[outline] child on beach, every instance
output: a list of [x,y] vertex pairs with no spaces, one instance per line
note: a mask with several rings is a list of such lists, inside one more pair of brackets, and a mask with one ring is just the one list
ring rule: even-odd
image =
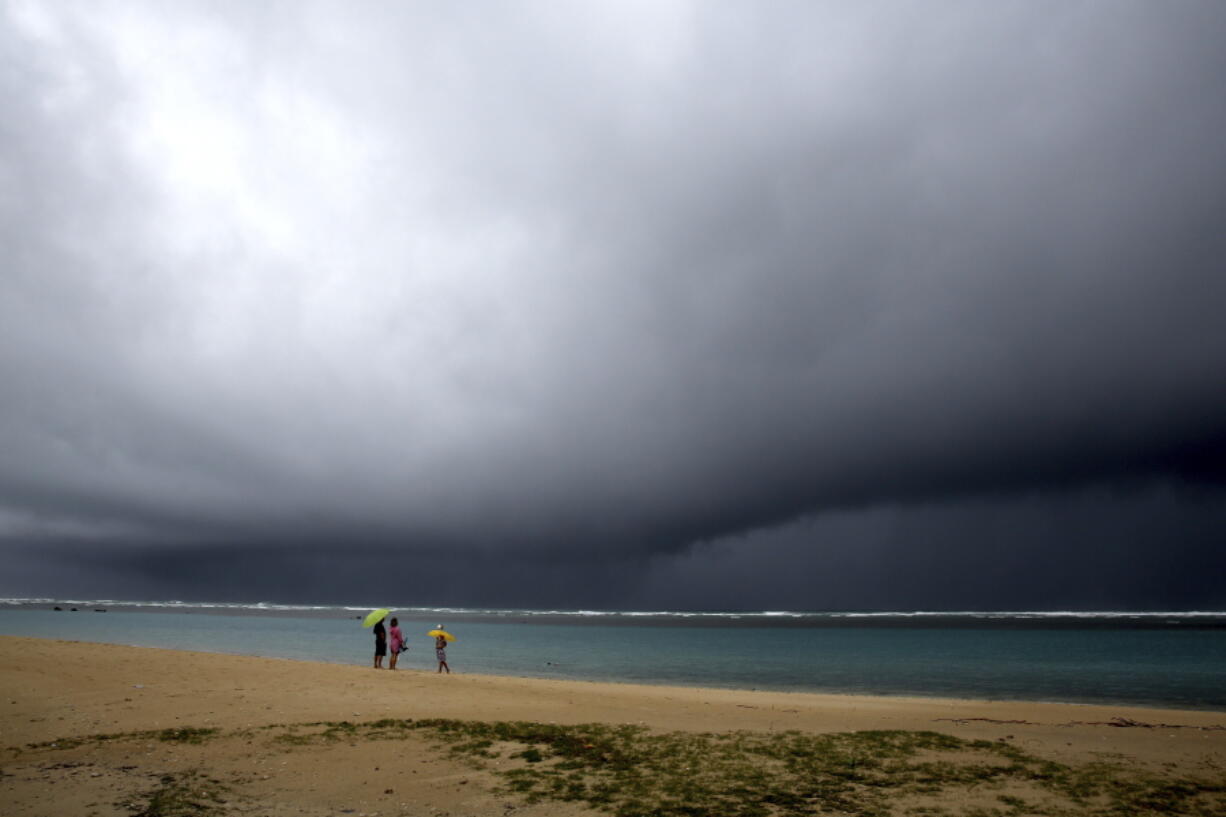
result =
[[393,616],[389,633],[390,660],[388,668],[392,670],[396,669],[399,654],[407,649],[407,645],[404,640],[402,632],[398,625],[398,619]]
[[[444,668],[449,675],[450,669],[447,663],[446,650],[447,641],[445,637],[441,634],[436,637],[436,656],[439,663],[438,672],[443,672]],[[438,630],[443,630],[443,627],[440,623]]]

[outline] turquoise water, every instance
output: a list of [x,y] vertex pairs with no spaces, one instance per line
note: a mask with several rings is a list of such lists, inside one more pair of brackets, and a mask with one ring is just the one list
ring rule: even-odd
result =
[[[764,614],[703,620],[703,627],[662,613],[640,618],[619,616],[610,624],[591,613],[552,613],[535,617],[526,612],[434,611],[399,614],[412,649],[400,662],[401,669],[434,671],[436,664],[427,630],[442,621],[459,639],[448,651],[454,671],[569,679],[783,690],[1132,704],[1226,710],[1226,615],[1209,613],[1207,618],[1110,619],[1012,614],[951,614],[928,618],[832,618],[832,614]],[[265,608],[233,606],[221,613],[187,606],[158,612],[52,610],[31,605],[0,610],[0,634],[362,664],[371,662],[373,640],[349,608],[285,608],[270,616]],[[82,645],[81,661],[88,661],[88,645]]]

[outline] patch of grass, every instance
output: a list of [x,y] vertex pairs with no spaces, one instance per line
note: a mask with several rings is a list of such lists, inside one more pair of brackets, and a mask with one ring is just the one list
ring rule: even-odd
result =
[[455,745],[451,750],[457,754],[464,754],[488,758],[492,758],[498,756],[491,749],[493,741],[486,738],[482,738]]
[[166,742],[200,744],[206,740],[220,735],[220,730],[213,728],[182,727],[159,730],[147,730],[119,733],[105,733],[76,737],[60,738],[50,741],[27,744],[26,749],[33,750],[59,750],[70,749],[89,744],[120,741],[155,740]]
[[183,727],[165,729],[155,733],[158,740],[165,742],[200,744],[218,734],[219,730],[215,728],[201,728]]
[[[1123,817],[1127,815],[1178,815],[1218,817],[1226,813],[1226,775],[1212,770],[1209,778],[1179,775],[1173,767],[1158,774],[1128,765],[1125,760],[1103,758],[1073,767],[1030,755],[1009,743],[965,740],[937,732],[873,731],[837,734],[724,732],[720,733],[654,733],[641,726],[600,724],[562,725],[531,722],[484,722],[441,719],[385,719],[363,723],[346,721],[282,724],[228,732],[187,727],[158,731],[97,735],[29,745],[33,749],[64,749],[90,742],[149,739],[193,744],[219,737],[250,739],[260,732],[287,748],[334,741],[399,740],[419,735],[442,742],[453,755],[485,767],[501,778],[504,790],[534,801],[578,802],[620,817],[789,817],[832,812],[874,817],[893,815],[949,815],[953,817],[1018,817],[1040,813],[1054,817]],[[153,794],[142,817],[205,814],[219,800],[207,796],[207,786],[171,780]],[[493,768],[487,761],[499,758],[511,761]]]
[[273,740],[278,743],[285,744],[292,746],[303,746],[314,742],[317,736],[312,734],[285,733],[274,737]]
[[1146,814],[1185,814],[1200,817],[1218,817],[1226,813],[1226,779],[1208,780],[1186,777],[1162,777],[1149,773],[1119,774],[1119,767],[1103,763],[1095,763],[1088,766],[1069,770],[1067,774],[1054,780],[1052,789],[1070,793],[1070,797],[1082,802],[1096,805],[1102,814],[1121,815]]
[[[528,761],[526,766],[498,771],[507,789],[530,800],[579,801],[622,817],[725,815],[732,817],[768,817],[840,812],[876,817],[902,812],[899,800],[1022,786],[1058,803],[1042,811],[1055,815],[1220,815],[1226,812],[1226,792],[1222,781],[1154,776],[1118,765],[1098,763],[1076,768],[1031,756],[1008,744],[965,740],[935,732],[882,731],[819,735],[800,733],[651,733],[641,727],[592,724],[567,726],[520,722],[498,723],[421,720],[413,728],[428,729],[452,745],[453,752],[488,755],[491,740],[520,747],[508,756]],[[1004,808],[970,804],[955,812],[966,817],[1029,814],[1032,807],[1020,796],[1001,794],[996,799]],[[913,814],[951,814],[943,806],[917,805],[906,811]]]
[[361,726],[368,730],[384,730],[393,732],[416,728],[413,719],[382,719],[380,720],[366,723]]
[[225,794],[226,790],[215,781],[204,778],[197,774],[190,774],[179,777],[166,775],[161,778],[159,787],[143,795],[147,801],[144,805],[133,808],[134,817],[203,817],[222,813],[222,806],[226,803]]

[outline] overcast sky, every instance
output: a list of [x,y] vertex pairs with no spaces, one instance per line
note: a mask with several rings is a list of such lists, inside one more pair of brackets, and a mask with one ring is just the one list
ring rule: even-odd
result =
[[1216,0],[637,3],[103,2],[0,3],[0,552],[0,594],[478,605],[807,609],[1226,607],[1226,5]]

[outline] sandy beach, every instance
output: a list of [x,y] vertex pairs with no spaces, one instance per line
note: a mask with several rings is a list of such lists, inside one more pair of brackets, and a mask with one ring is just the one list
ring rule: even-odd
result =
[[[429,719],[484,722],[527,721],[560,726],[591,723],[640,726],[649,734],[741,731],[769,736],[793,730],[806,737],[883,730],[938,733],[963,741],[987,741],[1032,758],[1078,768],[1109,760],[1115,776],[1197,780],[1197,793],[1154,813],[1213,814],[1226,807],[1226,713],[1068,704],[827,695],[574,682],[416,671],[378,671],[364,667],[2,636],[0,643],[0,733],[6,751],[0,769],[0,792],[10,815],[245,814],[380,814],[519,815],[618,812],[618,807],[583,799],[535,799],[507,788],[505,775],[511,768],[546,769],[505,740],[467,754],[456,752],[431,729],[389,732],[362,724]],[[1035,791],[1029,802],[1005,781],[943,790],[933,806],[955,814],[988,807],[1020,814],[1054,794]],[[918,799],[901,797],[885,813],[916,813]],[[192,806],[157,794],[174,787]],[[1101,804],[1092,797],[1082,804],[1090,814]]]

